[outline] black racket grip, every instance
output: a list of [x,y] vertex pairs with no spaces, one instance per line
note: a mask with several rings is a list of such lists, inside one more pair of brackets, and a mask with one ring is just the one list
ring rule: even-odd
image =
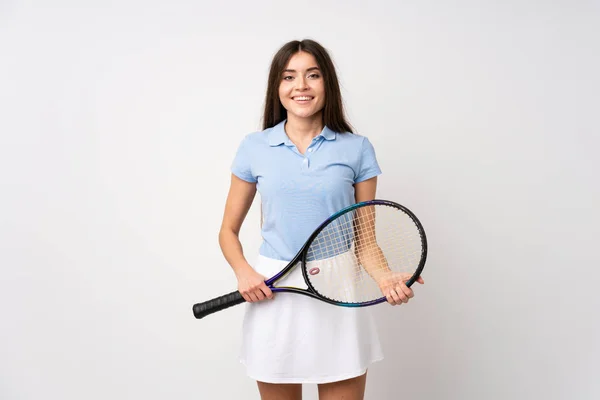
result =
[[193,311],[195,318],[200,319],[211,314],[242,303],[246,301],[245,300],[238,290],[233,292],[208,301],[202,303],[198,303],[193,306]]

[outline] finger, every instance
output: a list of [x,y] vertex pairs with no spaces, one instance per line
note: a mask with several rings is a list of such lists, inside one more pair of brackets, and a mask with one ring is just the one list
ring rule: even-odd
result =
[[240,293],[247,303],[248,302],[252,302],[250,297],[249,297],[247,293],[244,293],[240,292]]
[[392,298],[394,303],[392,304],[398,305],[402,304],[402,302],[396,290],[392,289],[390,290],[390,294]]
[[400,285],[398,285],[395,290],[396,294],[397,292],[398,297],[402,303],[407,303],[409,299],[406,293],[405,293]]
[[382,291],[386,298],[387,302],[391,305],[395,305],[395,303],[394,299],[393,299],[391,294],[391,290],[386,288],[387,289],[382,290]]
[[254,292],[249,292],[248,295],[249,298],[250,296],[251,302],[255,302],[259,301]]
[[389,289],[381,284],[380,285],[380,290],[383,295],[386,299],[386,300],[389,304],[393,305],[393,300],[390,295],[389,293]]
[[265,284],[263,283],[260,288],[261,290],[268,299],[272,299],[274,296],[271,289]]
[[391,294],[388,294],[386,297],[387,300],[389,304],[393,306],[397,305],[396,301],[394,299]]
[[403,283],[400,283],[397,288],[398,293],[402,296],[403,293],[407,298],[411,298],[414,297],[414,292],[407,286]]
[[256,297],[250,292],[247,292],[246,295],[249,300],[250,303],[257,301]]
[[388,293],[386,296],[386,298],[387,302],[391,305],[395,305],[395,303],[392,297],[391,298],[391,294]]
[[398,295],[399,298],[401,302],[406,303],[408,302],[409,298],[408,294],[406,293],[406,289],[400,284],[398,284],[395,289],[395,291]]
[[419,277],[417,280],[418,283],[423,284],[424,284],[424,281],[422,277]]
[[265,299],[265,294],[259,289],[255,289],[253,292],[253,294],[257,297],[258,301],[261,301]]

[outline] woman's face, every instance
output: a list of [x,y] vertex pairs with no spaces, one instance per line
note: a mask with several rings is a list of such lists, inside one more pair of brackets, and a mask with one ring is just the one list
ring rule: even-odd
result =
[[325,95],[324,84],[321,72],[314,57],[310,54],[305,52],[298,52],[291,57],[282,74],[279,89],[279,97],[282,104],[288,113],[288,119],[291,115],[298,118],[311,118],[320,117],[325,103]]

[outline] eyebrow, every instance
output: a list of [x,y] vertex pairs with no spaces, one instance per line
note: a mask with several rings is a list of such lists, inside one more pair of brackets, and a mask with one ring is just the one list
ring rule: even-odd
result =
[[[282,72],[286,73],[284,72],[289,72],[294,73],[298,71],[291,69],[286,69]],[[319,70],[319,68],[317,67],[312,67],[307,69],[307,72],[315,70]]]

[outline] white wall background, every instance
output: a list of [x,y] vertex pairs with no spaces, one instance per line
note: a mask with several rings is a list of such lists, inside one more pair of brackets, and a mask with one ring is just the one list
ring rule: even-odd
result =
[[[288,40],[310,37],[329,48],[338,67],[349,115],[356,128],[374,142],[383,171],[378,196],[404,203],[422,219],[430,241],[430,256],[424,274],[426,285],[417,287],[414,302],[401,308],[375,307],[387,358],[371,368],[366,399],[571,399],[600,399],[599,203],[600,5],[593,1],[263,1],[5,1],[0,1],[0,398],[10,400],[51,399],[259,399],[254,382],[248,379],[236,358],[240,341],[241,306],[200,321],[192,317],[191,304],[235,289],[235,281],[218,248],[217,235],[229,181],[229,166],[241,137],[259,128],[268,65],[274,52]],[[251,260],[259,247],[258,208],[254,207],[241,235]],[[306,399],[316,399],[315,387],[305,388]]]

